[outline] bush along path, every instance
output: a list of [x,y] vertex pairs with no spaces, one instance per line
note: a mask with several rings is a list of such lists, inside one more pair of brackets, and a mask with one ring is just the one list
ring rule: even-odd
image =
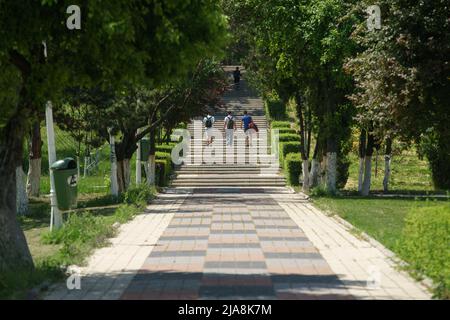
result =
[[[53,287],[45,299],[247,299],[428,299],[432,296],[421,283],[417,282],[407,274],[398,270],[394,255],[381,246],[361,239],[348,227],[319,210],[302,194],[295,193],[285,187],[250,186],[215,183],[223,173],[217,173],[208,186],[193,183],[189,186],[167,188],[144,211],[130,222],[121,226],[117,237],[111,239],[111,246],[97,250],[89,259],[86,266],[74,271],[80,285],[77,290],[65,282]],[[255,102],[246,90],[242,90],[227,104],[239,104],[239,109],[255,108]]]

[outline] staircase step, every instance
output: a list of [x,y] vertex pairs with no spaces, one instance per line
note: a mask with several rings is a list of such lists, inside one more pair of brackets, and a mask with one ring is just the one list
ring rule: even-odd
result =
[[274,182],[265,183],[255,182],[242,182],[238,183],[234,182],[227,183],[229,182],[206,182],[208,183],[199,182],[187,183],[174,181],[171,185],[171,186],[176,187],[216,187],[220,186],[237,187],[244,187],[248,186],[261,187],[284,187],[286,183],[278,182],[280,183]]

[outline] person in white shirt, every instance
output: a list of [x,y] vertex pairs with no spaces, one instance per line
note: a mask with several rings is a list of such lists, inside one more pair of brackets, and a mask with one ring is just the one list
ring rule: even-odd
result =
[[233,144],[234,131],[236,130],[236,121],[234,117],[232,115],[231,111],[228,111],[228,115],[225,117],[224,122],[224,130],[226,133],[226,145],[228,146],[232,146]]
[[206,139],[207,146],[209,146],[213,141],[212,131],[215,120],[215,118],[208,113],[208,115],[203,119],[203,123],[205,127],[205,131]]

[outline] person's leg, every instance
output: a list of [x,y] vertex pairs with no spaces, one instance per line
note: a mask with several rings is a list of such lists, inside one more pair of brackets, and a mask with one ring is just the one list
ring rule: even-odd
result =
[[226,129],[226,145],[228,146],[232,146],[233,134],[233,129]]
[[209,145],[210,142],[208,141],[210,141],[209,130],[207,127],[205,130],[206,144],[207,145]]

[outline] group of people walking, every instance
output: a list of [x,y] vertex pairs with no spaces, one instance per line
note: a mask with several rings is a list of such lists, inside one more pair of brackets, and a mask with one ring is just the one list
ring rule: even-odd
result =
[[[244,114],[241,119],[240,128],[243,129],[246,137],[246,146],[252,145],[252,137],[253,133],[258,132],[258,128],[251,117],[246,110]],[[228,111],[226,116],[224,120],[224,124],[223,129],[226,135],[226,145],[230,148],[233,144],[235,130],[237,130],[236,118],[233,115],[231,111]],[[213,131],[213,126],[215,122],[215,117],[210,114],[203,118],[203,122],[205,129],[206,143],[208,147],[213,142],[214,136]],[[234,85],[238,90],[241,78],[241,73],[239,67],[235,67],[237,68],[233,71],[233,75]]]
[[[252,141],[252,134],[258,131],[257,125],[253,121],[252,117],[248,113],[247,111],[244,111],[244,114],[241,119],[240,128],[243,129],[246,136],[246,144],[247,146],[251,145]],[[231,111],[228,111],[226,116],[224,120],[224,124],[223,129],[226,135],[226,145],[230,147],[233,145],[234,134],[237,129],[236,119],[233,115]],[[215,122],[215,118],[210,114],[203,118],[203,123],[205,128],[206,144],[209,145],[213,142],[214,135],[212,131],[213,126]]]

